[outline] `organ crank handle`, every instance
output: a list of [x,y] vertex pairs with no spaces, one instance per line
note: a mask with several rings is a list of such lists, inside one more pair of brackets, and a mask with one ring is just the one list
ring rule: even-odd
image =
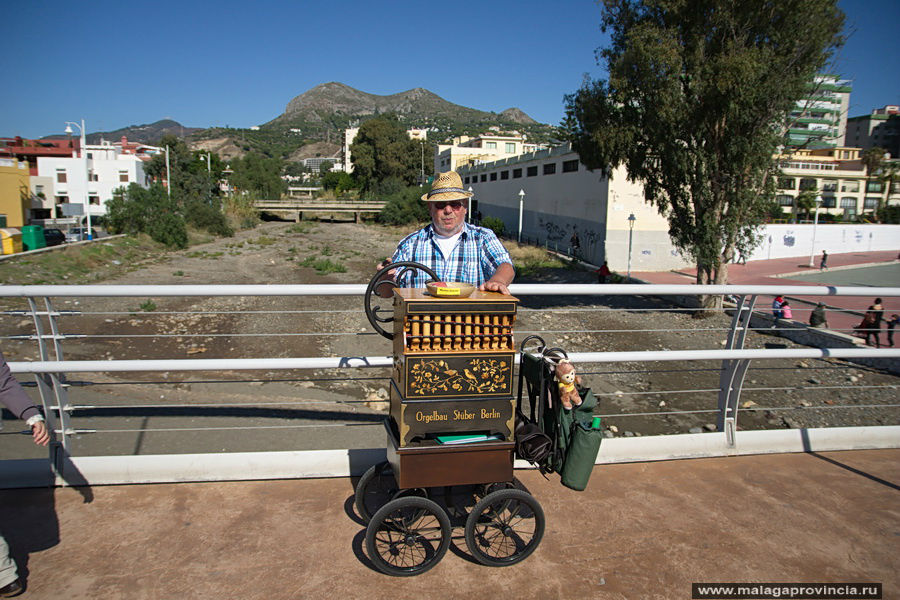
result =
[[[435,281],[439,280],[437,274],[427,266],[413,261],[402,261],[396,263],[392,263],[379,270],[370,281],[364,296],[364,306],[367,318],[376,332],[388,339],[393,339],[393,333],[384,329],[380,324],[393,322],[393,309],[385,309],[372,303],[372,298],[377,287],[386,286],[392,289],[400,286],[395,282],[408,272],[418,270],[422,271]],[[378,280],[390,269],[397,269],[394,279]],[[382,316],[378,313],[387,313],[391,312],[391,316]]]

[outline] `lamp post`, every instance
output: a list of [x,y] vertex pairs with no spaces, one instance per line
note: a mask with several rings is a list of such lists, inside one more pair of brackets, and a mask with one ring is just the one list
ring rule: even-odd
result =
[[814,227],[813,226],[812,242],[810,258],[808,267],[812,268],[814,266],[815,244],[818,219],[818,210],[823,201],[821,195],[818,195],[815,200]]
[[470,195],[468,201],[467,218],[467,222],[472,223],[472,199],[474,198],[473,189],[470,185],[467,190]]
[[633,231],[636,219],[636,218],[632,212],[628,217],[629,227],[629,239],[628,250],[627,273],[627,277],[630,281],[631,262],[632,254],[632,249]]
[[523,206],[525,194],[524,190],[521,188],[518,194],[519,198],[519,209],[518,232],[518,243],[521,243],[521,237],[523,217]]
[[88,191],[90,177],[89,174],[86,150],[86,134],[84,122],[82,118],[80,125],[76,122],[66,122],[66,126],[65,133],[69,135],[73,133],[72,127],[73,125],[79,128],[80,132],[81,155],[84,162],[85,188],[84,191],[83,208],[87,218],[87,239],[91,241],[92,237],[91,215],[90,208],[89,189]]

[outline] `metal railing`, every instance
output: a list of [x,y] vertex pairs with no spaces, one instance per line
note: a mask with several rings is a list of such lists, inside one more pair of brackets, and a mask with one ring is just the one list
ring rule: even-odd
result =
[[[127,434],[141,437],[151,433],[187,434],[200,431],[248,431],[291,430],[305,432],[360,426],[378,428],[381,417],[374,411],[345,418],[367,400],[302,400],[192,403],[135,401],[119,405],[71,401],[71,390],[87,390],[100,385],[153,386],[162,382],[148,380],[87,382],[72,381],[74,373],[159,373],[166,380],[172,372],[204,372],[221,374],[218,380],[176,380],[164,384],[187,386],[191,384],[285,382],[316,386],[317,382],[348,383],[350,373],[360,369],[383,369],[379,376],[352,378],[351,385],[387,381],[392,356],[305,356],[250,358],[137,358],[93,360],[65,360],[65,347],[88,344],[87,353],[96,352],[97,344],[139,339],[270,338],[320,339],[303,347],[314,354],[325,335],[335,340],[347,335],[350,342],[365,334],[355,324],[353,331],[272,331],[193,332],[186,328],[141,333],[94,330],[87,333],[67,332],[60,322],[81,317],[112,317],[133,322],[181,314],[192,318],[257,315],[267,319],[272,315],[362,315],[363,310],[341,309],[332,301],[324,308],[296,309],[279,306],[270,310],[224,309],[218,308],[145,312],[110,308],[90,312],[80,304],[122,298],[234,299],[361,297],[366,289],[361,285],[268,285],[40,286],[0,286],[0,298],[26,303],[22,308],[8,307],[5,320],[28,317],[33,329],[27,333],[0,331],[0,338],[35,344],[37,360],[9,360],[12,371],[18,374],[33,374],[47,420],[54,434],[49,463],[59,473],[76,457],[72,440],[95,434]],[[871,288],[816,286],[745,286],[548,284],[513,284],[510,292],[521,299],[578,297],[583,304],[556,308],[553,314],[624,310],[593,303],[591,297],[649,297],[721,295],[734,300],[729,325],[681,328],[555,328],[542,325],[516,329],[517,340],[532,334],[559,336],[644,332],[728,332],[724,347],[674,350],[606,351],[569,352],[571,361],[595,368],[582,372],[586,377],[601,378],[613,372],[601,369],[620,365],[714,361],[716,366],[682,367],[673,370],[718,374],[718,385],[696,385],[683,389],[596,391],[599,397],[666,397],[692,395],[715,396],[707,408],[680,410],[659,405],[660,410],[603,413],[606,418],[631,417],[654,418],[702,414],[715,415],[715,430],[724,434],[726,446],[736,446],[739,411],[774,411],[794,409],[778,405],[740,407],[741,393],[798,389],[797,385],[777,387],[748,387],[743,385],[752,361],[816,359],[877,360],[899,363],[900,349],[849,347],[746,348],[748,335],[759,330],[778,334],[779,328],[752,326],[752,319],[766,316],[755,309],[759,296],[879,296],[892,298],[900,296],[900,288]],[[282,424],[195,426],[189,421],[209,409],[309,410],[312,405],[341,406],[332,419],[298,419],[289,414]],[[103,429],[78,427],[73,415],[89,413],[102,415],[117,411],[144,418],[160,410],[183,411],[189,422],[161,428],[135,426]],[[626,309],[640,315],[648,312],[685,313],[700,310],[667,305]],[[885,402],[833,406],[850,410],[864,408],[896,409],[900,402]],[[547,309],[522,305],[519,316],[523,322],[544,315]],[[280,379],[248,378],[245,372],[285,373]],[[336,370],[337,374],[318,374],[318,378],[297,378],[294,373]],[[892,385],[868,386],[885,389],[886,397],[896,396]],[[57,309],[60,302],[79,302],[71,309]],[[638,371],[625,369],[616,373],[633,374]]]

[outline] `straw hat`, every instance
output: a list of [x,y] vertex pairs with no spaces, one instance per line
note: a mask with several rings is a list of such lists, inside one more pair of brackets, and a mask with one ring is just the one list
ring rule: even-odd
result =
[[437,175],[433,182],[431,191],[421,197],[421,201],[444,201],[463,200],[472,197],[474,194],[462,188],[462,181],[458,173],[454,171],[448,171]]

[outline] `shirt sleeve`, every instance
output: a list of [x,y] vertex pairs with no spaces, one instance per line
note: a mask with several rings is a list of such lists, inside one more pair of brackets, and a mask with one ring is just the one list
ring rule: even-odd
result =
[[16,379],[14,378],[4,357],[0,353],[0,402],[4,405],[17,417],[23,419],[27,419],[40,413],[39,412]]
[[482,234],[482,245],[481,260],[482,268],[485,280],[490,279],[496,271],[500,264],[508,263],[512,266],[512,261],[507,251],[491,229],[483,229]]

